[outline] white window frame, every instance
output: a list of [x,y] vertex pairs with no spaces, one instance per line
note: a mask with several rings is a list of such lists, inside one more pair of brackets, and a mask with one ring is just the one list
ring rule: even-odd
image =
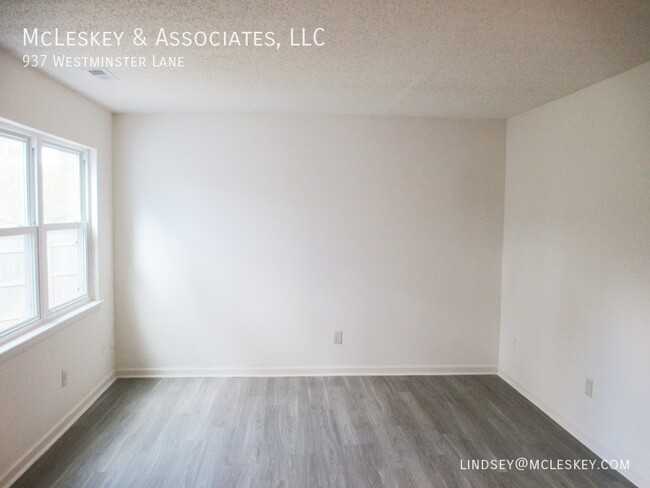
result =
[[[0,134],[26,141],[28,145],[26,176],[26,222],[24,226],[0,228],[0,237],[32,234],[32,243],[36,246],[33,271],[34,287],[34,294],[36,317],[21,322],[4,331],[0,331],[0,353],[18,339],[24,336],[33,336],[41,329],[45,329],[90,308],[89,304],[99,304],[97,293],[96,231],[96,154],[94,149],[54,136],[16,124],[0,117]],[[44,223],[44,216],[42,182],[42,162],[41,155],[43,146],[79,154],[80,160],[80,221],[63,223]],[[85,272],[81,277],[85,282],[85,294],[53,307],[49,307],[48,277],[47,231],[80,229],[84,237],[79,247],[80,261],[84,263]]]

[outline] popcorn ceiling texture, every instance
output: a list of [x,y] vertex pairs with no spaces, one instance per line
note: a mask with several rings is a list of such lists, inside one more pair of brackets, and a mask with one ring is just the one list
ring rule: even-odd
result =
[[[54,69],[50,63],[44,70],[58,80],[116,112],[222,111],[385,114],[499,118],[512,116],[626,70],[650,59],[650,2],[646,0],[482,0],[389,1],[373,0],[296,1],[131,0],[100,1],[3,0],[0,18],[0,44],[17,57],[24,54],[119,55],[147,56],[150,65],[151,55],[186,56],[184,69],[128,68],[112,69],[120,81],[101,82],[79,68]],[[210,47],[192,48],[134,47],[131,42],[132,31],[139,26],[147,32],[150,42],[157,29],[220,31],[272,30],[281,44],[281,49],[245,47]],[[121,48],[23,48],[22,27],[79,31],[100,30],[127,31]],[[325,47],[299,48],[289,46],[289,28],[325,28]]]

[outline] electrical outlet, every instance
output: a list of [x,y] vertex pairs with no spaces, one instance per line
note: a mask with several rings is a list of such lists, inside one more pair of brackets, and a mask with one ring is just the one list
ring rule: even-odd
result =
[[593,381],[592,379],[587,377],[586,379],[585,388],[585,395],[591,398],[592,397],[593,389]]
[[110,350],[114,350],[115,348],[114,338],[112,335],[110,339],[110,345],[109,343]]
[[512,340],[512,344],[515,349],[517,345],[517,338],[515,335]]
[[67,385],[68,381],[68,372],[66,369],[62,369],[64,370],[61,370],[61,386],[64,387]]
[[343,338],[343,332],[341,331],[335,331],[334,336],[334,344],[338,345],[342,344]]

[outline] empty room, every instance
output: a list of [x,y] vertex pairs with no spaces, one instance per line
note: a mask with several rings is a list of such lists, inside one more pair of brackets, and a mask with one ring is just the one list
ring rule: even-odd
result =
[[0,0],[0,488],[583,488],[650,488],[650,2],[646,0]]

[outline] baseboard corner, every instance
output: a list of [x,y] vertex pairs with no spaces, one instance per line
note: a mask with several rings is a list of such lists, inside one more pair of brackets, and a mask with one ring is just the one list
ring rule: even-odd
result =
[[113,383],[117,378],[115,371],[112,371],[102,379],[96,387],[79,402],[48,432],[40,439],[10,468],[4,474],[0,475],[0,488],[8,488],[14,483],[57,441],[88,409]]
[[[584,431],[575,424],[545,402],[522,384],[512,377],[501,368],[498,368],[497,375],[554,421],[586,447],[602,459],[623,459],[624,457],[618,456],[599,442],[592,436]],[[628,470],[616,470],[625,478],[639,488],[650,488],[650,478],[633,466]]]

